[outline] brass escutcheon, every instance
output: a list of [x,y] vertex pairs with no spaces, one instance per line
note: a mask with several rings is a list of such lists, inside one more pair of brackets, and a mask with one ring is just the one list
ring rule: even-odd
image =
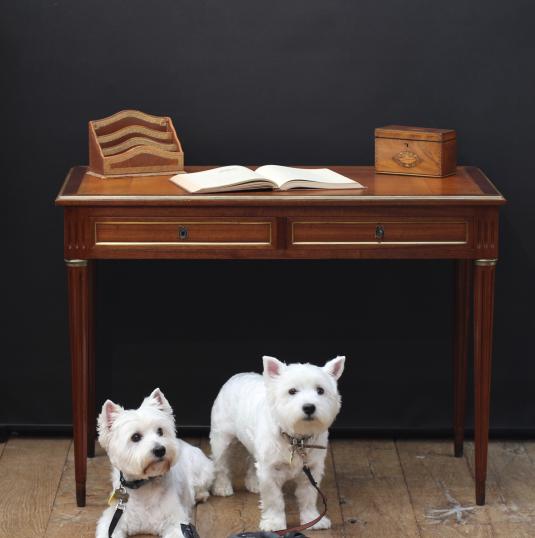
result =
[[384,232],[385,234],[384,227],[380,224],[379,223],[376,227],[375,234],[375,239],[379,242],[383,241],[384,237]]
[[181,240],[185,240],[187,239],[189,234],[188,229],[186,226],[180,226],[179,229],[179,239]]

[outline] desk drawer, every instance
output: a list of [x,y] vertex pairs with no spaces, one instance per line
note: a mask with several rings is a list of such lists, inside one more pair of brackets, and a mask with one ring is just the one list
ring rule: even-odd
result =
[[163,219],[152,220],[100,220],[95,222],[95,246],[132,247],[172,247],[188,249],[203,248],[263,248],[271,247],[273,243],[272,221],[267,219],[191,219],[187,218],[167,220]]
[[363,219],[345,219],[335,220],[331,219],[305,220],[292,219],[290,223],[291,245],[299,247],[338,247],[365,246],[376,247],[398,245],[467,245],[469,237],[469,229],[468,222],[464,220],[432,219],[427,218],[417,219],[389,218]]

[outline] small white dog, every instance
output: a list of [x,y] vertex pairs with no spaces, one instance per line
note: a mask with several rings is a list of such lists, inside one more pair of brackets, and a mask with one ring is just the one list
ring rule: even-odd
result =
[[[263,360],[264,369],[263,376],[255,373],[244,373],[235,375],[223,385],[212,407],[210,439],[215,468],[215,479],[212,491],[214,495],[227,496],[233,493],[228,462],[229,448],[234,439],[238,439],[246,448],[252,457],[245,479],[245,486],[251,492],[260,493],[261,501],[260,529],[266,531],[280,530],[286,528],[285,508],[282,487],[286,481],[295,479],[297,484],[295,491],[299,507],[301,524],[305,524],[319,516],[317,505],[317,493],[302,471],[303,457],[291,447],[293,442],[305,440],[306,444],[327,446],[329,428],[340,410],[341,399],[337,389],[337,382],[343,372],[345,357],[337,357],[321,367],[309,364],[285,364],[274,358],[265,356]],[[326,451],[315,448],[307,448],[305,452],[308,465],[316,482],[320,483],[323,476]],[[330,528],[331,522],[325,517],[310,528],[317,529]]]
[[[165,538],[183,538],[181,524],[188,524],[195,501],[205,501],[209,495],[209,489],[213,481],[213,463],[197,448],[176,438],[173,412],[166,398],[159,389],[155,389],[136,410],[126,410],[109,400],[105,402],[98,420],[99,442],[107,452],[112,465],[112,482],[114,490],[121,488],[121,474],[123,479],[122,483],[129,497],[124,510],[113,533],[113,538],[122,538],[138,534],[156,534]],[[104,511],[97,525],[96,538],[108,538],[108,531],[116,510],[117,502]]]

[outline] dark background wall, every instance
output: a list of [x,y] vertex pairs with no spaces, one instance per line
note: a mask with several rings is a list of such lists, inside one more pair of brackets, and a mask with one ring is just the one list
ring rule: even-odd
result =
[[[510,200],[502,213],[501,258],[498,268],[492,428],[511,433],[535,431],[534,209],[535,191],[535,143],[534,2],[486,0],[435,2],[424,0],[272,0],[268,2],[196,0],[104,0],[83,2],[18,0],[2,3],[1,31],[3,167],[4,215],[2,259],[4,320],[2,343],[0,422],[20,430],[53,429],[71,423],[65,277],[62,255],[62,213],[52,202],[70,165],[87,162],[86,122],[128,107],[172,117],[184,146],[187,163],[370,164],[373,158],[373,128],[391,122],[458,129],[460,162],[480,166]],[[349,358],[341,386],[345,402],[337,427],[389,431],[444,430],[451,422],[451,317],[452,263],[431,261],[379,262],[190,262],[103,262],[98,265],[98,401],[108,397],[132,406],[157,385],[168,394],[181,425],[208,425],[210,404],[223,380],[239,370],[258,370],[262,353],[286,359],[319,362],[343,353]]]

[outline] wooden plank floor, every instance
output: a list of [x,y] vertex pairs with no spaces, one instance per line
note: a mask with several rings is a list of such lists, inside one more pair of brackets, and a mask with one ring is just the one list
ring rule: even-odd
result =
[[[473,444],[467,442],[465,458],[452,458],[452,442],[436,441],[340,440],[332,442],[327,458],[326,473],[323,485],[329,501],[329,513],[334,527],[329,531],[308,532],[311,538],[392,538],[479,537],[516,538],[535,537],[535,442],[493,441],[489,450],[488,503],[486,507],[474,507]],[[89,461],[87,506],[79,510],[74,501],[73,443],[67,439],[43,439],[13,438],[0,446],[0,538],[92,538],[97,520],[109,495],[109,463],[101,449],[97,449],[97,456]],[[228,498],[213,498],[196,509],[196,522],[201,538],[227,538],[231,533],[256,528],[259,516],[257,496],[244,491],[242,478],[236,477],[236,494]],[[298,516],[292,490],[288,487],[287,498],[288,523],[296,522]],[[208,450],[206,439],[191,439],[194,443]],[[235,467],[243,466],[243,454],[237,454]]]

